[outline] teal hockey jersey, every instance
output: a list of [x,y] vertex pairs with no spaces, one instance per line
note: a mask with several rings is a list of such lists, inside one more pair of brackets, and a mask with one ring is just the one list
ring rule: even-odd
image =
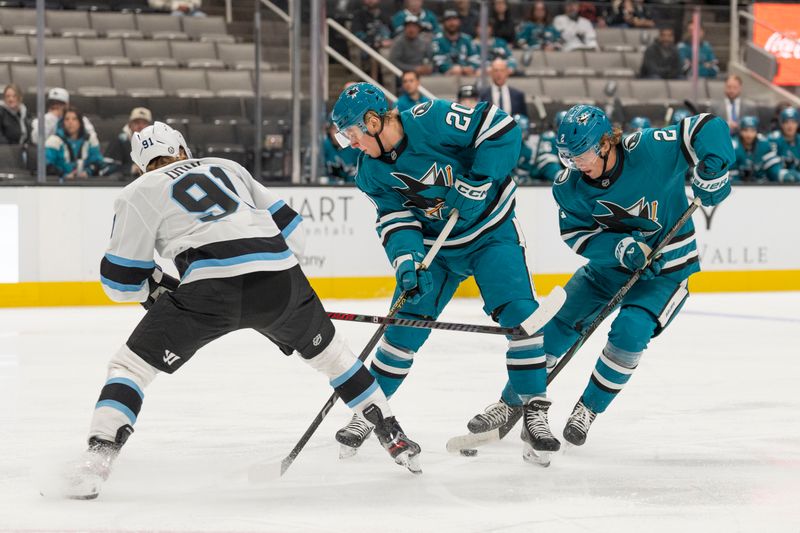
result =
[[[575,252],[589,259],[589,267],[620,284],[631,273],[621,266],[615,255],[615,248],[621,239],[636,230],[643,233],[649,246],[655,248],[688,207],[685,185],[686,173],[702,160],[711,175],[722,176],[735,160],[728,125],[718,117],[706,113],[686,118],[678,124],[660,129],[649,128],[626,136],[616,148],[618,158],[613,170],[595,181],[576,170],[564,170],[553,184],[553,193],[559,207],[561,237]],[[693,224],[690,219],[663,250],[664,266],[660,274],[681,280],[700,270]]]
[[538,136],[533,136],[523,143],[518,165],[514,172],[519,183],[536,180],[544,180],[552,183],[562,169],[558,155],[555,132],[547,131]]
[[444,99],[420,104],[400,115],[405,136],[391,152],[377,158],[360,154],[356,184],[377,207],[376,229],[390,261],[410,253],[424,253],[424,246],[430,246],[446,224],[450,210],[443,205],[446,193],[459,175],[475,180],[491,183],[485,201],[485,210],[473,219],[460,218],[443,246],[443,250],[463,248],[476,242],[513,215],[516,185],[510,174],[518,161],[522,132],[510,115],[488,102],[479,102],[473,109]]
[[800,135],[796,135],[792,142],[787,141],[781,131],[777,130],[772,132],[769,137],[769,141],[773,146],[773,148],[781,158],[786,169],[793,170],[800,170]]
[[444,33],[437,33],[433,39],[432,44],[433,62],[436,69],[441,73],[445,73],[455,65],[470,66],[477,69],[480,65],[480,57],[474,45],[470,36],[464,33],[460,33],[455,41],[451,41]]
[[731,167],[730,174],[733,181],[769,181],[776,182],[793,181],[797,171],[785,169],[782,160],[773,147],[762,134],[758,134],[750,150],[746,149],[738,135],[733,137],[732,141],[735,155],[735,162]]

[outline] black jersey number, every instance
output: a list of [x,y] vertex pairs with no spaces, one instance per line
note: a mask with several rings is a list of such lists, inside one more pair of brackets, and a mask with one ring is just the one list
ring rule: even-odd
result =
[[219,220],[235,212],[240,204],[234,187],[225,171],[218,167],[211,167],[209,170],[214,177],[220,180],[225,187],[221,187],[212,177],[204,173],[189,173],[182,176],[172,186],[172,198],[185,209],[189,212],[203,214],[199,219],[204,222]]

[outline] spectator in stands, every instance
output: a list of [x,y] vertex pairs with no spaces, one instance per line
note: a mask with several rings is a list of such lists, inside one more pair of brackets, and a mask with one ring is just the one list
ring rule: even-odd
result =
[[503,39],[508,42],[514,42],[516,35],[516,24],[509,12],[506,0],[493,0],[492,9],[490,13],[490,24],[493,29],[493,34],[497,37]]
[[[48,91],[46,102],[46,111],[44,117],[45,132],[44,135],[45,140],[55,133],[57,126],[69,104],[69,93],[64,88],[56,87]],[[38,145],[38,120],[33,119],[31,130],[31,142]],[[92,134],[96,133],[94,127],[88,119],[84,115],[83,120],[86,131]]]
[[525,97],[522,92],[509,86],[507,82],[510,73],[506,61],[502,59],[497,59],[492,62],[489,73],[492,80],[490,86],[480,92],[480,100],[490,102],[510,115],[522,115],[527,117],[527,108],[525,102]]
[[776,152],[781,158],[786,169],[794,171],[800,171],[800,135],[798,135],[798,127],[800,124],[800,112],[797,108],[789,106],[780,111],[779,120],[780,129],[772,132],[769,136],[769,141]]
[[152,114],[149,109],[142,107],[136,107],[131,112],[128,121],[122,129],[117,138],[110,142],[105,151],[105,157],[118,162],[123,173],[130,176],[137,176],[141,175],[142,171],[138,166],[134,164],[130,156],[131,148],[130,139],[133,134],[139,132],[148,126],[152,124]]
[[414,71],[420,75],[427,75],[433,71],[431,42],[420,37],[421,27],[419,21],[416,17],[410,16],[405,19],[403,33],[396,37],[391,48],[389,58],[391,62],[403,71]]
[[[461,21],[461,27],[467,32],[472,32],[479,24],[479,12],[472,4],[471,0],[454,0],[455,10],[456,10]],[[477,32],[469,34],[473,37],[477,35]]]
[[148,0],[149,6],[154,9],[166,11],[170,11],[173,15],[186,16],[206,16],[206,14],[200,9],[202,5],[202,0]]
[[[510,75],[516,74],[518,66],[515,58],[507,41],[501,38],[494,36],[492,27],[490,24],[487,28],[487,39],[488,49],[486,57],[486,66],[489,66],[496,59],[504,59],[507,63]],[[472,41],[479,58],[481,57],[481,40],[479,36]]]
[[30,122],[27,113],[27,109],[22,99],[22,94],[18,86],[14,84],[9,84],[4,88],[3,95],[3,99],[0,103],[0,144],[25,144],[28,139],[28,134],[30,130]]
[[402,83],[403,91],[396,104],[398,111],[402,112],[420,103],[430,101],[430,98],[422,94],[419,89],[420,85],[420,81],[417,72],[411,70],[403,73],[402,78]]
[[644,54],[640,74],[642,78],[648,78],[675,79],[680,78],[682,73],[680,57],[674,42],[674,30],[670,27],[662,27],[659,31],[658,39],[648,46]]
[[450,75],[474,75],[479,66],[479,57],[470,37],[460,31],[460,20],[456,11],[452,10],[445,10],[443,18],[443,31],[435,36],[432,43],[433,61],[438,72]]
[[54,174],[66,179],[85,178],[98,175],[104,166],[104,160],[99,148],[98,140],[95,134],[87,131],[84,124],[82,115],[76,108],[70,107],[65,111],[62,119],[58,122],[55,133],[46,140],[46,150],[47,170],[48,174]]
[[327,133],[323,142],[323,155],[329,180],[335,182],[346,183],[350,183],[354,182],[357,171],[357,163],[360,150],[349,146],[344,148],[341,147],[335,137],[337,129],[333,123],[329,120],[327,126]]
[[742,79],[737,75],[732,74],[727,77],[724,87],[725,98],[721,101],[713,102],[711,108],[712,113],[727,121],[729,127],[732,133],[736,133],[739,128],[739,122],[743,116],[752,115],[756,114],[755,106],[742,98]]
[[565,3],[565,13],[555,17],[553,21],[553,25],[560,34],[562,42],[562,49],[566,51],[586,49],[593,50],[598,48],[596,32],[590,20],[584,17],[580,16],[579,11],[580,7],[578,2],[574,0],[567,0]]
[[405,0],[405,9],[394,14],[391,21],[393,33],[397,35],[403,31],[404,23],[405,19],[409,16],[414,16],[419,20],[422,31],[429,35],[433,35],[440,31],[439,23],[435,15],[429,10],[423,8],[423,0]]
[[459,88],[457,96],[457,102],[462,105],[466,107],[472,108],[478,103],[479,99],[479,95],[477,89],[474,85],[464,85]]
[[549,51],[556,50],[560,45],[560,34],[552,24],[546,5],[543,1],[536,1],[531,8],[528,20],[520,26],[520,30],[516,37],[517,45],[522,48],[528,48],[536,50],[545,50]]
[[353,18],[351,24],[351,30],[354,35],[374,49],[377,50],[391,46],[391,31],[389,26],[389,22],[382,12],[380,6],[380,0],[362,0],[362,6],[353,14]]
[[614,0],[605,15],[606,24],[610,27],[637,28],[651,28],[655,27],[655,23],[649,11],[644,4],[642,0]]
[[[701,24],[699,30],[698,69],[698,76],[704,78],[716,78],[719,72],[719,64],[712,47],[710,43],[704,39],[704,30]],[[678,45],[678,50],[682,63],[683,76],[692,77],[692,36],[694,28],[693,22],[689,22],[683,40]]]

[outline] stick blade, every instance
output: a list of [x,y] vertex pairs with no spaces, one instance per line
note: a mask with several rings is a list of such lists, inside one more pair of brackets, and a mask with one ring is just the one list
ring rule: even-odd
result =
[[536,333],[555,316],[564,304],[567,297],[565,290],[560,286],[555,286],[546,297],[539,299],[539,306],[536,311],[521,324],[520,328],[530,336]]
[[495,429],[487,432],[475,433],[470,433],[450,438],[446,444],[447,451],[451,453],[459,453],[463,450],[470,450],[497,441],[501,440],[499,429]]

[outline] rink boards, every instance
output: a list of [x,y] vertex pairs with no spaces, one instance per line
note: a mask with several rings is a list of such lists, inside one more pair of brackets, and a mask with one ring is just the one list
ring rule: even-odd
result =
[[[113,203],[120,189],[105,187],[0,187],[0,306],[97,305],[109,303],[98,281],[100,260],[107,246],[113,215]],[[800,187],[739,186],[725,203],[713,209],[701,208],[694,216],[703,272],[692,277],[690,289],[705,292],[800,290],[800,252],[794,216],[800,204]],[[347,187],[289,187],[272,189],[305,218],[302,227],[307,236],[306,256],[302,258],[303,268],[322,298],[366,298],[387,296],[393,288],[393,275],[375,234],[375,208],[358,189]],[[563,284],[582,262],[560,239],[556,206],[548,187],[525,187],[517,191],[517,216],[527,240],[529,266],[533,271],[537,290],[546,294],[554,284]],[[459,296],[478,296],[477,288],[470,279],[459,288]]]

